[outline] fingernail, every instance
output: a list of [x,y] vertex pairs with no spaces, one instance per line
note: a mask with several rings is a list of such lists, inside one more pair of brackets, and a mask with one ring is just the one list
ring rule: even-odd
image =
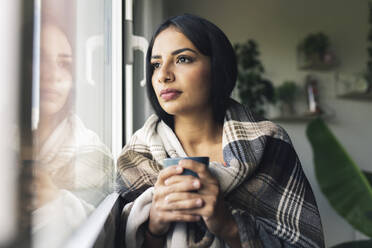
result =
[[193,182],[193,187],[195,188],[199,188],[200,185],[199,180],[198,182],[197,180]]
[[177,166],[176,169],[177,172],[182,172],[182,167],[181,166]]
[[196,205],[199,206],[203,205],[202,204],[202,200],[201,199],[197,199],[196,201]]
[[163,184],[168,185],[169,181],[168,179],[163,182],[165,183]]

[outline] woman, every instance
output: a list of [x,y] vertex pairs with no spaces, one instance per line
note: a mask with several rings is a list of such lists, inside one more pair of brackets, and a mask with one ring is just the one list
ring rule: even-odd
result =
[[113,165],[111,152],[100,140],[97,134],[87,128],[81,120],[74,112],[74,102],[75,94],[73,50],[65,31],[52,21],[45,20],[41,28],[40,53],[40,118],[37,128],[34,133],[37,144],[36,148],[37,156],[37,169],[42,170],[50,176],[57,188],[70,190],[95,206],[111,191],[113,175]]
[[94,209],[97,204],[108,194],[112,192],[113,176],[113,163],[111,154],[107,147],[101,142],[97,134],[87,128],[73,110],[74,89],[73,62],[73,50],[65,31],[46,17],[41,28],[40,48],[40,118],[37,128],[34,132],[34,137],[36,141],[35,154],[33,209],[33,240],[36,247],[56,247],[61,245],[76,227],[80,225]]
[[[128,201],[123,211],[125,238],[123,242],[128,247],[222,247],[315,247],[324,247],[323,234],[319,215],[313,194],[287,133],[280,127],[271,122],[256,117],[245,107],[230,99],[237,75],[237,67],[233,48],[221,30],[207,20],[188,14],[167,19],[156,31],[151,41],[147,54],[147,92],[156,113],[149,118],[141,129],[136,132],[125,147],[118,161],[122,196]],[[178,166],[163,168],[160,162],[167,157],[183,157],[187,156],[209,156],[212,161],[207,169],[203,164],[190,160],[181,160]],[[196,172],[200,178],[180,175],[185,168]]]

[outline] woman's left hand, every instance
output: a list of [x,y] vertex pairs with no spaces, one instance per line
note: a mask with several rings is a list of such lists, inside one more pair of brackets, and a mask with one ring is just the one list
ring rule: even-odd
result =
[[[203,164],[189,159],[185,159],[179,162],[179,166],[193,171],[197,173],[199,177],[200,189],[194,194],[198,194],[203,203],[201,207],[192,209],[187,209],[177,210],[189,214],[201,215],[209,231],[214,234],[224,239],[229,239],[233,232],[237,231],[237,227],[232,215],[224,203],[224,201],[220,189],[218,181],[209,171],[207,167]],[[182,175],[177,175],[166,180],[165,184],[168,185],[182,181]],[[169,203],[174,204],[178,201],[182,201],[182,195],[175,194],[168,197]]]

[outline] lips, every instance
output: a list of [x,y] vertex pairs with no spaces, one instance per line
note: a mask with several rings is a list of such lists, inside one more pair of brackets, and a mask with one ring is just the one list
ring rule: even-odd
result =
[[174,89],[164,89],[160,91],[160,96],[163,100],[167,101],[172,100],[178,97],[182,92],[178,90]]
[[53,89],[42,89],[41,88],[40,93],[41,98],[56,98],[60,96],[60,93],[57,91]]

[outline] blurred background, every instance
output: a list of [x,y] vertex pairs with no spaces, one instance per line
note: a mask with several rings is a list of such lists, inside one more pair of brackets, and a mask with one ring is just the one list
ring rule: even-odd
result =
[[[322,219],[327,248],[343,242],[367,239],[366,232],[362,231],[335,210],[320,186],[339,177],[338,172],[349,166],[354,173],[358,169],[371,172],[372,72],[372,20],[370,3],[366,0],[265,0],[201,0],[55,0],[11,1],[1,0],[0,18],[1,32],[0,49],[5,58],[1,62],[2,88],[0,92],[1,124],[0,152],[2,160],[0,179],[0,247],[115,247],[120,205],[114,192],[115,160],[129,136],[141,127],[152,111],[142,83],[144,76],[144,51],[154,29],[167,17],[184,13],[199,15],[213,22],[225,32],[236,50],[239,63],[239,79],[232,97],[287,129],[314,192]],[[346,167],[332,166],[320,183],[316,175],[316,166],[328,165],[314,163],[314,152],[310,140],[312,133],[306,134],[309,124],[319,116],[342,146],[347,158],[339,163]],[[341,198],[352,195],[365,200],[363,207],[372,212],[372,189],[364,177],[358,176],[363,183],[344,188],[339,183]]]

